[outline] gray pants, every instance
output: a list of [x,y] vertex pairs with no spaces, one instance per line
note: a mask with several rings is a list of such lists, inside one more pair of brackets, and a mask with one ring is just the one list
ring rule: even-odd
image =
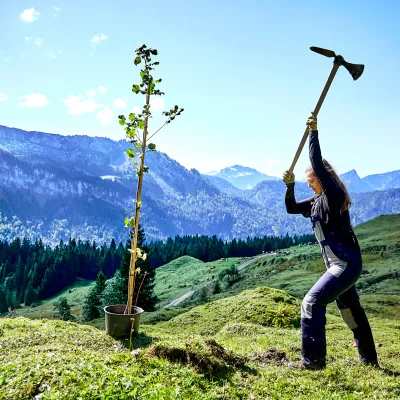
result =
[[344,268],[340,268],[336,265],[330,266],[328,269],[310,290],[305,297],[302,304],[302,316],[301,320],[302,332],[302,355],[304,364],[310,364],[325,365],[326,349],[326,336],[325,332],[326,316],[326,306],[335,300],[343,319],[347,325],[353,332],[355,341],[357,345],[361,361],[368,363],[377,363],[377,357],[375,346],[370,326],[366,315],[360,303],[355,284],[361,273],[362,265],[361,261],[347,262]]

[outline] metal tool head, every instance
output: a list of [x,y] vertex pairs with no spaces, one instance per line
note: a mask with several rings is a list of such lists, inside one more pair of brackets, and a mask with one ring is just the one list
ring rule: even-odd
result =
[[336,55],[333,51],[313,46],[309,49],[319,54],[323,55],[327,57],[333,57],[334,59],[334,63],[345,67],[351,75],[353,78],[353,80],[357,80],[362,74],[364,70],[364,65],[360,64],[354,64],[346,62],[342,56],[338,55]]

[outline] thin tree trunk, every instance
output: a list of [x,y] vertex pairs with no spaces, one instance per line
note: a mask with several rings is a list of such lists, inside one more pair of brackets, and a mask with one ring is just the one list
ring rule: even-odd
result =
[[[146,149],[146,145],[148,128],[148,115],[145,119],[145,124],[143,132],[142,152],[141,159],[140,167],[139,171],[140,171],[137,188],[136,198],[135,221],[134,236],[132,241],[131,239],[131,248],[132,252],[131,254],[129,274],[128,289],[128,300],[126,313],[131,314],[132,312],[132,307],[133,297],[135,286],[135,270],[137,246],[138,232],[139,227],[140,205],[141,199],[144,170],[144,165]],[[148,85],[148,92],[146,96],[146,105],[150,105],[150,94],[151,80]]]

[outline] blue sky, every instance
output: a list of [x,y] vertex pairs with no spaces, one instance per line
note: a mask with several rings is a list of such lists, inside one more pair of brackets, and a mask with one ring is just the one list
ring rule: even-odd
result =
[[[364,75],[355,83],[343,67],[339,70],[319,115],[320,140],[323,154],[341,174],[355,168],[360,176],[400,169],[399,155],[400,143],[400,41],[400,3],[396,1],[236,1],[158,1],[144,2],[117,0],[113,2],[92,1],[0,0],[0,124],[28,130],[64,134],[83,134],[109,137],[116,140],[124,138],[124,132],[117,122],[118,114],[127,114],[142,102],[130,92],[132,84],[138,83],[139,69],[133,65],[134,50],[143,43],[158,49],[160,66],[155,75],[163,79],[160,89],[166,92],[164,108],[177,104],[185,108],[185,113],[156,136],[157,148],[187,167],[206,172],[237,164],[255,168],[264,173],[278,176],[290,166],[304,130],[306,119],[316,103],[331,69],[332,60],[311,52],[309,46],[324,47],[344,56],[347,61],[366,64]],[[294,171],[300,180],[308,160],[305,150]],[[153,131],[158,127],[160,119],[151,120]],[[154,104],[154,111],[159,114],[163,103]]]

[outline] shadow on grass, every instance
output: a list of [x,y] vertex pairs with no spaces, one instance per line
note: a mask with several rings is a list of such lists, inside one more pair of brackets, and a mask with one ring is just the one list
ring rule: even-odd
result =
[[394,371],[387,368],[380,368],[380,370],[384,373],[389,376],[396,377],[400,377],[400,372],[398,371]]
[[138,333],[140,334],[133,335],[132,338],[132,346],[130,346],[130,340],[129,338],[125,338],[117,339],[122,345],[128,349],[130,348],[135,349],[143,349],[149,346],[156,341],[159,339],[142,333]]

